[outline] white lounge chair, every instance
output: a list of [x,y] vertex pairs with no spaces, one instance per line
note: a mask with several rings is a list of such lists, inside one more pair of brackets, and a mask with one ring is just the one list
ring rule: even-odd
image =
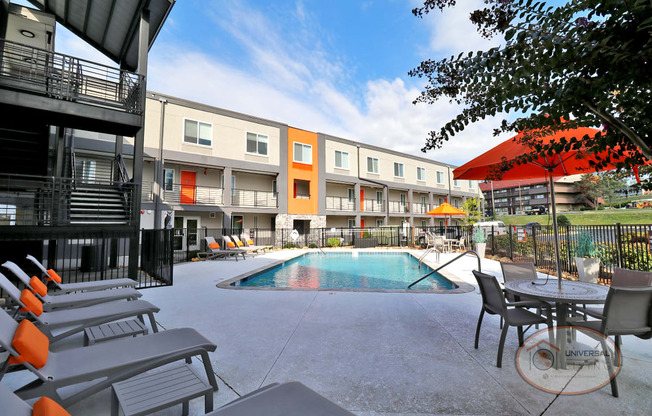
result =
[[208,251],[204,252],[197,253],[198,257],[203,260],[212,260],[218,258],[233,258],[237,261],[239,255],[242,255],[243,259],[245,259],[245,252],[242,250],[233,249],[229,250],[224,249],[216,242],[214,238],[209,236],[204,238],[207,246]]
[[265,247],[260,247],[247,244],[243,243],[239,238],[237,235],[232,235],[231,238],[236,245],[237,248],[244,250],[251,253],[258,253],[262,251],[264,251]]

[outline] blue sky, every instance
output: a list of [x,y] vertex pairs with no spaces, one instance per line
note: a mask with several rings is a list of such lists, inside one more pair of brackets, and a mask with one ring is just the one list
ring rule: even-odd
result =
[[[468,13],[482,4],[482,0],[464,0],[443,14],[435,11],[421,20],[413,16],[410,10],[420,3],[414,0],[356,1],[334,0],[232,1],[178,0],[150,53],[148,89],[154,91],[285,123],[298,128],[335,135],[453,164],[462,164],[508,137],[493,138],[492,132],[499,120],[487,120],[469,126],[467,132],[454,138],[441,149],[421,153],[428,132],[439,127],[457,113],[456,107],[444,100],[434,105],[412,105],[423,85],[423,80],[410,78],[406,73],[426,58],[440,58],[464,51],[484,49],[497,43],[481,39],[468,20]],[[57,51],[91,59],[108,61],[74,36],[58,28]]]

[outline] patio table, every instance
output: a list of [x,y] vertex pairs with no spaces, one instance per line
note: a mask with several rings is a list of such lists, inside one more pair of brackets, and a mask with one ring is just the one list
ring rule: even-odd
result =
[[[517,280],[505,282],[504,286],[506,291],[514,294],[547,302],[555,302],[557,314],[557,321],[556,342],[561,351],[566,351],[566,329],[561,329],[567,325],[567,319],[569,311],[569,305],[574,304],[604,304],[610,287],[597,284],[564,280],[559,290],[557,283],[553,279],[546,284],[544,279],[537,279],[535,280]],[[560,368],[566,368],[566,353],[562,353],[559,362]]]

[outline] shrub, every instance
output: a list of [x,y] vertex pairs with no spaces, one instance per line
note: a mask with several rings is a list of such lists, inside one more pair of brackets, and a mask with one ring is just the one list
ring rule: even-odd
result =
[[327,241],[327,246],[330,247],[339,247],[340,245],[340,239],[338,238],[329,238]]
[[287,243],[282,247],[285,249],[297,248],[295,247],[297,246],[293,243]]
[[371,235],[368,231],[364,231],[366,232],[363,232],[362,238],[370,238],[371,236]]
[[319,247],[316,244],[312,243],[310,243],[308,247],[312,249],[317,248]]
[[486,243],[486,237],[484,231],[477,227],[475,231],[473,233],[472,238],[474,243]]
[[575,257],[597,257],[598,253],[598,250],[593,240],[592,235],[585,231],[579,233],[577,238],[577,242],[575,246],[574,253]]
[[558,226],[564,226],[571,225],[571,223],[569,219],[564,215],[558,215],[557,218],[557,222]]

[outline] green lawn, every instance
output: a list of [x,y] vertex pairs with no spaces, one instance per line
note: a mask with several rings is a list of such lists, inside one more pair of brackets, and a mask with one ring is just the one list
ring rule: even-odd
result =
[[[629,210],[606,210],[563,213],[570,221],[572,225],[611,225],[616,223],[627,224],[652,224],[652,210],[627,209]],[[502,221],[507,225],[523,225],[530,222],[537,222],[542,225],[552,225],[552,218],[548,215],[521,215],[519,216],[510,216],[498,217],[497,219]]]

